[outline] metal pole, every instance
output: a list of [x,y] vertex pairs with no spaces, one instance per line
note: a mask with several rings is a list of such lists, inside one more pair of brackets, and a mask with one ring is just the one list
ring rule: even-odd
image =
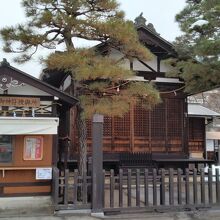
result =
[[103,125],[104,119],[103,115],[96,114],[93,116],[92,135],[92,210],[93,216],[96,215],[103,215],[103,195],[104,191],[103,174]]

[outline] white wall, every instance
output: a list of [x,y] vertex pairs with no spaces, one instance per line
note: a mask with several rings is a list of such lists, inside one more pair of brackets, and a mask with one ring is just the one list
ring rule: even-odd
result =
[[[42,96],[51,96],[51,95],[32,86],[25,84],[26,85],[15,87],[10,87],[8,90],[8,94],[15,95],[25,95]],[[4,91],[0,90],[0,94],[3,94],[3,92]]]
[[[133,63],[133,66],[134,70],[139,71],[151,71],[150,69],[141,63],[136,59],[135,59]],[[157,72],[157,58],[153,53],[153,57],[152,59],[148,61],[143,61]],[[109,56],[111,57],[109,58],[115,58],[113,59],[120,60],[123,56],[123,54],[117,50],[116,49],[112,49]],[[161,61],[160,66],[160,72],[165,72],[169,71],[170,67],[163,62],[165,61]],[[130,64],[128,60],[124,60],[122,66],[129,69],[130,68]]]

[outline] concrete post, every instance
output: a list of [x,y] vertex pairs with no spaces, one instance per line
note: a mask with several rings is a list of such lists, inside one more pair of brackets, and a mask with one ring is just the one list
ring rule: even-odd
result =
[[104,191],[103,178],[103,125],[104,119],[103,115],[96,114],[93,116],[92,135],[92,215],[95,216],[102,216],[103,214],[103,195]]

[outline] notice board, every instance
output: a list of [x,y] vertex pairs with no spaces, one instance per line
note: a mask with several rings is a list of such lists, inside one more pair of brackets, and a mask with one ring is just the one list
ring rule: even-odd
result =
[[43,137],[41,136],[25,136],[24,139],[24,144],[23,159],[26,160],[42,160],[43,158]]

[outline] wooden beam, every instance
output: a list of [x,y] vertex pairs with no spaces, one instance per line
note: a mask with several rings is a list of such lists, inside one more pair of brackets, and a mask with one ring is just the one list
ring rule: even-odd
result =
[[139,59],[137,60],[141,63],[146,67],[149,68],[152,72],[157,73],[157,71],[153,69],[153,68],[143,61]]
[[160,63],[161,61],[159,56],[157,56],[157,72],[160,72]]
[[182,113],[183,117],[182,122],[183,120],[183,127],[182,144],[183,150],[185,154],[189,155],[189,139],[188,135],[189,131],[189,118],[187,116],[188,112],[188,108],[187,99],[184,99],[183,106],[183,111]]

